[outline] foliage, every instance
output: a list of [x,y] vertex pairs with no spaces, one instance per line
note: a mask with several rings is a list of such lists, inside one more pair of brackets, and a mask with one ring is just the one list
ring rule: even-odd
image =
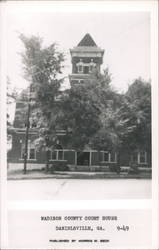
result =
[[132,85],[130,85],[127,92],[124,97],[124,101],[121,107],[119,112],[119,116],[123,119],[127,120],[126,124],[127,130],[123,135],[122,140],[123,147],[130,151],[135,150],[141,150],[145,149],[150,151],[151,145],[151,87],[150,83],[144,81],[140,78],[134,81]]
[[110,150],[108,151],[118,150],[121,145],[122,141],[121,139],[122,135],[126,132],[127,129],[126,124],[126,120],[123,120],[118,116],[119,108],[113,108],[113,100],[112,103],[105,108],[101,114],[101,121],[102,125],[100,130],[95,135],[92,139],[92,143],[94,146],[94,148],[96,148],[100,150]]
[[62,67],[61,63],[64,61],[64,57],[63,53],[59,52],[55,43],[47,47],[42,47],[42,39],[38,37],[34,36],[28,38],[22,34],[21,33],[20,38],[23,43],[25,47],[25,52],[21,53],[23,65],[24,65],[23,70],[24,68],[24,75],[27,80],[30,80],[30,77],[33,83],[44,83],[42,84],[50,83],[51,85],[56,78],[58,73],[61,73],[61,69]]
[[61,103],[61,107],[63,111],[63,116],[61,117],[61,121],[67,131],[67,142],[69,146],[81,150],[87,147],[104,150],[105,149],[112,149],[113,147],[118,145],[118,140],[119,126],[122,127],[122,124],[116,123],[116,111],[121,101],[122,97],[113,90],[110,85],[111,76],[107,68],[102,76],[102,74],[95,75],[97,74],[92,75],[90,80],[88,80],[83,84],[78,85],[74,86],[69,90],[67,90],[67,94],[63,99]]
[[[56,113],[56,97],[60,94],[60,89],[63,79],[60,75],[62,71],[64,59],[64,54],[58,50],[56,43],[50,45],[46,47],[42,46],[42,38],[34,36],[27,37],[21,33],[19,37],[23,43],[25,49],[23,53],[21,53],[24,75],[25,79],[30,82],[29,91],[29,95],[28,100],[31,106],[30,119],[29,123],[36,124],[39,128],[39,138],[35,142],[37,149],[45,148],[46,154],[46,166],[48,170],[48,155],[49,149],[54,146],[56,142],[55,121],[54,116],[51,115]],[[26,97],[25,95],[22,97]]]
[[8,76],[7,78],[7,125],[8,127],[11,126],[10,117],[9,111],[10,107],[13,103],[15,103],[17,96],[17,92],[16,88],[13,87],[11,82]]
[[52,44],[47,47],[42,47],[42,39],[38,37],[34,36],[28,38],[21,33],[20,38],[24,45],[25,51],[21,53],[23,65],[24,75],[25,78],[30,81],[30,93],[31,91],[30,100],[34,101],[32,108],[32,114],[31,118],[36,122],[38,122],[38,127],[43,128],[40,132],[40,136],[42,136],[45,140],[47,132],[49,137],[50,134],[55,135],[55,130],[54,132],[55,124],[53,127],[54,119],[54,115],[52,118],[52,112],[56,113],[56,103],[55,99],[60,92],[60,87],[64,79],[59,77],[62,71],[64,59],[64,54],[58,50],[56,44]]
[[54,171],[69,171],[69,168],[67,164],[65,163],[67,162],[56,162],[50,166],[50,170],[53,174]]
[[[144,148],[150,151],[151,145],[151,88],[150,83],[144,82],[141,78],[137,79],[130,85],[126,94],[120,94],[111,88],[111,75],[107,67],[103,74],[96,71],[92,73],[91,78],[87,80],[84,84],[79,84],[61,92],[60,87],[64,80],[60,76],[63,68],[64,56],[58,49],[55,43],[47,47],[42,47],[42,39],[34,36],[28,38],[21,34],[20,38],[24,45],[25,51],[21,54],[24,67],[24,77],[31,82],[30,86],[34,93],[34,97],[30,96],[30,100],[33,99],[34,103],[32,107],[31,118],[38,125],[39,131],[39,137],[36,142],[37,148],[44,147],[46,151],[57,143],[56,129],[63,129],[66,131],[65,142],[68,148],[74,148],[78,150],[82,150],[88,147],[100,150],[119,150],[125,147],[127,151]],[[25,93],[23,93],[23,98],[25,98]],[[58,102],[56,97],[60,97]]]
[[99,150],[119,151],[123,148],[128,151],[137,150],[146,150],[150,151],[151,145],[151,88],[150,83],[145,82],[140,78],[135,80],[128,90],[126,94],[119,94],[111,88],[109,79],[111,78],[107,73],[108,78],[102,75],[100,75],[92,80],[87,82],[83,85],[78,85],[73,87],[69,90],[67,90],[67,94],[62,102],[63,116],[61,116],[61,122],[66,130],[68,131],[67,136],[67,142],[72,148],[83,149],[87,146]]
[[95,96],[91,95],[90,92],[89,88],[87,88],[87,84],[85,85],[80,85],[75,88],[71,88],[70,90],[67,90],[67,94],[61,102],[62,114],[58,122],[63,124],[63,128],[68,132],[66,136],[67,144],[71,147],[81,149],[85,148],[83,147],[88,144],[91,137],[96,133],[100,126],[99,113],[100,112],[97,105],[96,104],[97,101]]

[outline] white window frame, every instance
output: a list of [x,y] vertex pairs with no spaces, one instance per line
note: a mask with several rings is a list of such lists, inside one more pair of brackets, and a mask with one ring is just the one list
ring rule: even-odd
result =
[[[89,69],[88,72],[88,74],[93,72],[93,69],[96,65],[97,64],[93,62],[87,63],[79,62],[75,65],[77,65],[77,70],[79,74],[82,73],[84,73],[84,68],[86,65]],[[81,65],[82,69],[80,71],[79,68]],[[89,68],[93,67],[92,70]]]
[[[49,160],[50,161],[66,161],[64,158],[64,152],[67,150],[59,149],[57,150],[55,150],[51,151],[50,149],[51,155],[50,153],[51,157]],[[59,151],[62,151],[63,155],[62,154],[62,159],[59,159]],[[56,152],[56,158],[53,159],[53,153]]]
[[[96,64],[93,62],[92,61],[89,65],[89,73],[92,73],[94,68],[95,68]],[[91,69],[92,66],[92,71]]]
[[[28,148],[28,156],[29,156],[28,160],[36,160],[36,151],[35,147],[32,147]],[[35,158],[30,158],[30,151],[33,150],[34,150],[34,154]]]
[[[139,160],[139,157],[138,152],[133,152],[131,156],[131,161],[138,164]],[[135,158],[137,158],[137,162],[135,161],[134,160],[134,154],[136,154]]]
[[[107,151],[99,151],[102,152],[102,156],[103,154],[102,159],[102,163],[117,163],[117,154],[115,151],[115,161],[111,161],[111,153]],[[108,161],[105,161],[104,158],[104,154],[107,153],[108,155]]]
[[7,151],[11,150],[12,149],[13,137],[12,135],[8,134],[7,137]]
[[115,154],[115,161],[111,161],[111,155],[113,154],[109,153],[109,155],[110,159],[109,157],[110,163],[117,163],[117,153],[116,152],[112,152]]
[[[110,153],[107,151],[103,151],[102,154],[103,152],[103,156],[102,159],[103,157],[103,162],[110,162]],[[105,154],[108,154],[108,161],[105,161]]]
[[[89,65],[89,72],[92,73],[93,71],[94,66],[92,65],[93,64]],[[92,66],[92,70],[91,68]]]
[[[145,151],[140,151],[136,152],[133,152],[137,154],[137,164],[144,165],[144,164],[148,164],[147,161],[147,152]],[[140,161],[141,155],[141,153],[145,153],[144,154],[145,161],[143,162]],[[131,159],[133,157],[132,155]]]
[[[83,73],[83,63],[81,62],[77,64],[77,69],[78,73]],[[80,69],[81,66],[81,71]]]
[[[147,152],[145,151],[141,151],[143,152],[138,152],[138,164],[147,164]],[[144,162],[141,162],[141,153],[144,153]]]
[[[27,160],[34,161],[38,160],[37,159],[37,153],[34,145],[28,145]],[[21,151],[21,158],[19,159],[24,160],[23,155],[25,148],[24,144],[23,146],[22,144]],[[34,149],[35,153],[34,152],[35,158],[30,158],[30,153],[31,149]]]

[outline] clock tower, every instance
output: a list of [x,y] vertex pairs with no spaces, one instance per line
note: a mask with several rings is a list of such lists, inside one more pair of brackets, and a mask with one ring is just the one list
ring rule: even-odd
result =
[[90,35],[90,34],[87,33],[80,42],[77,46],[70,50],[72,61],[72,74],[70,75],[69,76],[71,87],[77,84],[83,84],[85,81],[95,77],[95,73],[94,75],[93,72],[100,73],[100,69],[101,65],[103,62],[103,58],[104,50],[98,47]]

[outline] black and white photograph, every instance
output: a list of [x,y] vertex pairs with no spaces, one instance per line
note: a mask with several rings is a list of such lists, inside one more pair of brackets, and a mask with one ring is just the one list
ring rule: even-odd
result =
[[76,199],[151,198],[151,85],[150,62],[150,13],[146,12],[106,13],[34,13],[23,12],[16,15],[10,8],[7,18],[7,71],[8,75],[7,84],[8,117],[7,124],[8,153],[7,160],[9,199]]
[[[154,156],[155,152],[153,144],[157,123],[154,118],[158,116],[153,110],[155,98],[153,94],[157,88],[157,83],[153,78],[156,65],[152,68],[152,43],[156,44],[153,37],[153,25],[155,9],[158,1],[140,1],[133,5],[132,1],[111,1],[80,1],[73,3],[65,1],[6,1],[5,11],[6,107],[6,157],[7,203],[11,205],[16,203],[45,201],[70,201],[74,202],[105,201],[110,202],[115,200],[126,202],[144,202],[150,203],[153,197],[153,172],[157,168]],[[47,244],[42,236],[41,243],[35,241],[28,243],[26,237],[18,243],[18,232],[24,236],[22,228],[26,228],[30,236],[29,228],[33,226],[35,232],[39,229],[39,235],[44,235],[42,224],[46,225],[48,221],[57,220],[58,225],[54,228],[57,239],[59,234],[65,234],[64,245],[58,244],[56,239],[49,238],[48,249],[107,249],[112,246],[115,250],[127,245],[118,245],[118,240],[124,240],[124,236],[130,232],[126,242],[130,241],[135,250],[147,246],[152,250],[151,227],[151,209],[148,205],[143,212],[136,210],[134,220],[129,209],[125,218],[123,210],[118,211],[119,217],[109,210],[109,214],[95,211],[96,217],[92,212],[76,216],[75,211],[60,214],[57,210],[55,218],[50,211],[39,215],[41,221],[36,224],[37,213],[30,218],[28,214],[23,211],[10,211],[8,215],[9,249],[34,249],[30,247],[46,249]],[[110,230],[113,236],[112,240],[110,235],[105,237],[105,228],[100,227],[100,219],[102,224],[106,220],[112,220]],[[68,230],[87,230],[86,238],[74,237],[73,231]],[[133,223],[139,224],[139,216],[142,224],[147,217],[147,222],[137,227],[136,233],[131,231]],[[73,242],[78,240],[77,248],[67,244],[67,237]],[[96,230],[86,225],[89,221],[95,221]],[[129,225],[120,223],[120,216],[129,223],[128,217],[131,217]],[[94,246],[88,236],[89,231],[93,231]],[[72,220],[76,220],[78,228],[71,229]],[[100,233],[104,235],[104,239],[95,239],[96,235],[100,237]],[[60,225],[63,221],[69,223],[65,228]],[[16,228],[14,232],[14,222],[19,221]],[[32,226],[26,223],[32,219]],[[134,236],[141,238],[134,242]],[[117,231],[113,235],[114,225]],[[145,229],[145,236],[140,232]],[[87,238],[85,245],[80,245]],[[80,227],[78,221],[82,221]]]

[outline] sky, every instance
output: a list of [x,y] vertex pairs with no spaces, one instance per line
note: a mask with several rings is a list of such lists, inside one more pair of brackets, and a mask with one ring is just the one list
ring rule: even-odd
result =
[[[102,69],[109,67],[109,70],[112,75],[112,85],[118,92],[125,92],[134,79],[140,77],[146,80],[151,79],[150,72],[150,13],[145,11],[121,11],[105,9],[98,11],[94,9],[84,7],[71,11],[67,9],[66,11],[62,8],[58,8],[53,4],[47,8],[42,8],[29,4],[26,6],[22,6],[18,8],[16,5],[8,6],[6,18],[6,43],[7,51],[7,73],[13,85],[19,88],[25,88],[28,84],[23,78],[21,57],[19,53],[23,51],[23,45],[18,36],[20,32],[26,35],[26,36],[37,35],[43,38],[43,45],[46,46],[54,42],[58,43],[59,49],[65,53],[66,57],[64,75],[71,73],[71,60],[69,50],[78,44],[85,34],[89,33],[100,48],[105,50]],[[47,7],[47,3],[46,1],[45,7]],[[66,87],[68,83],[66,79]]]

